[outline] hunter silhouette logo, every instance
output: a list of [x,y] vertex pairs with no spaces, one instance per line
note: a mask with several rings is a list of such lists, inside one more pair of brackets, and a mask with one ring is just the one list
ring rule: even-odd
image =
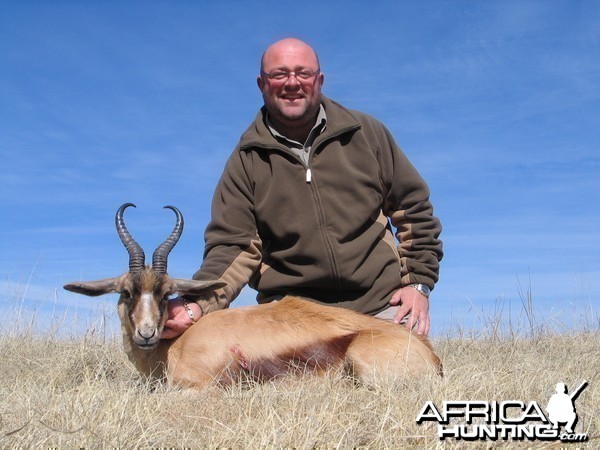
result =
[[558,429],[560,423],[566,423],[565,431],[570,434],[574,434],[574,428],[578,419],[575,408],[574,401],[588,384],[586,379],[570,396],[567,392],[567,386],[563,383],[557,383],[556,388],[556,393],[552,395],[547,406],[548,417],[553,426],[554,429]]
[[[499,401],[443,401],[440,409],[431,401],[427,401],[416,418],[417,425],[427,421],[438,422],[438,437],[442,440],[449,438],[470,441],[489,439],[495,441],[499,439],[506,440],[559,440],[563,442],[582,442],[588,440],[588,435],[584,433],[577,434],[574,430],[578,419],[574,402],[589,383],[585,379],[569,396],[566,384],[561,382],[556,385],[555,392],[550,398],[545,413],[536,401],[524,402],[519,400]],[[561,433],[561,425],[565,426]]]

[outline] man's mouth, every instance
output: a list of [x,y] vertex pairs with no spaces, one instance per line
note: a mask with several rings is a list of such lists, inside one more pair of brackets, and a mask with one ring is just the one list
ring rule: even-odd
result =
[[298,100],[304,98],[304,96],[300,94],[284,94],[279,97],[285,100],[293,101]]

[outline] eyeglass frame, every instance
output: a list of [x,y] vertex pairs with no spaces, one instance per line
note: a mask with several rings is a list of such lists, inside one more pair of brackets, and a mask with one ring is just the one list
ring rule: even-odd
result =
[[[266,77],[270,80],[273,80],[279,82],[287,82],[293,74],[294,78],[295,77],[298,82],[307,82],[312,78],[317,76],[321,72],[320,68],[315,71],[304,69],[292,71],[279,70],[279,73],[284,76],[281,78],[277,78],[271,73],[267,73],[261,70],[261,75]],[[297,75],[301,72],[311,72],[311,75],[305,78]],[[278,69],[275,70],[278,71]]]

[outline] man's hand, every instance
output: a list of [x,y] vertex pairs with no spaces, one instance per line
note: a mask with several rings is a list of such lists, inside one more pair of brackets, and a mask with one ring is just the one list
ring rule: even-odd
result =
[[393,306],[401,305],[400,306],[393,321],[399,325],[404,317],[408,319],[405,325],[408,330],[415,329],[418,334],[427,335],[430,329],[429,299],[413,288],[409,286],[405,286],[394,293],[389,302]]
[[[193,323],[183,303],[182,299],[179,297],[169,301],[168,306],[168,318],[166,321],[161,335],[161,339],[172,339],[179,336],[185,332]],[[195,321],[201,318],[202,313],[198,304],[194,302],[188,302],[188,306],[191,310]]]

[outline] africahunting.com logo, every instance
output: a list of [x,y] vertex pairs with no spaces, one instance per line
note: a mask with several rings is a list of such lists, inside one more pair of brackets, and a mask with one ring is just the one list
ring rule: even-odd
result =
[[583,381],[570,395],[565,383],[557,383],[555,392],[550,398],[544,412],[537,402],[531,401],[527,403],[519,400],[499,401],[443,401],[440,409],[431,401],[426,402],[417,416],[416,421],[418,425],[424,422],[437,422],[439,440],[452,439],[471,441],[480,440],[559,440],[563,442],[581,442],[589,440],[586,433],[576,433],[575,428],[578,418],[575,406],[575,400],[588,384],[588,381]]

